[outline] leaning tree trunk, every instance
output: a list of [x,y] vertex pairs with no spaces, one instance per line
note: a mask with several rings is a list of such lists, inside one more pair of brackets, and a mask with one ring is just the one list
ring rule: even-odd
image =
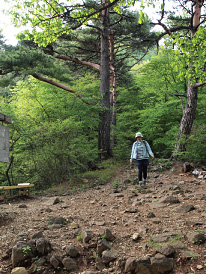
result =
[[108,158],[112,156],[112,153],[110,141],[110,132],[111,128],[110,123],[111,123],[110,100],[110,81],[109,58],[109,16],[108,9],[104,9],[101,14],[102,27],[101,40],[101,54],[100,77],[100,93],[102,97],[100,104],[102,106],[102,110],[100,111],[99,116],[100,121],[99,122],[98,141],[99,157],[102,159]]
[[185,146],[185,142],[190,134],[195,116],[197,104],[197,100],[198,88],[188,84],[187,93],[187,103],[183,110],[183,113],[181,121],[180,128],[178,133],[177,140],[175,145],[174,154],[175,157],[179,155],[177,154],[186,150]]
[[[183,113],[181,121],[180,128],[178,133],[176,142],[175,147],[173,153],[173,157],[177,158],[179,153],[184,151],[186,150],[185,143],[187,139],[191,132],[193,123],[195,117],[198,95],[197,97],[198,92],[198,88],[196,84],[192,85],[191,86],[192,79],[189,79],[188,83],[187,92],[187,101],[186,105],[183,110]],[[194,9],[194,14],[192,23],[191,34],[191,40],[197,31],[200,23],[201,9],[203,5],[204,0],[197,0],[193,2],[195,2]],[[192,65],[189,66],[192,67]],[[195,79],[195,74],[194,77]]]

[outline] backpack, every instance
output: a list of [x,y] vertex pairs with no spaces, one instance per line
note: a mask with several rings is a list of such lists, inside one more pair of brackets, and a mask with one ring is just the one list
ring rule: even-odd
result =
[[148,149],[147,144],[145,140],[143,140],[143,142],[145,146],[147,152],[150,156]]

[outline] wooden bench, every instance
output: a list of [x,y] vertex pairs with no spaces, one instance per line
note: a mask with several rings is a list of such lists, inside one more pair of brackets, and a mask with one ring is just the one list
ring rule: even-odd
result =
[[0,199],[6,200],[7,199],[8,191],[11,190],[15,189],[19,189],[19,195],[26,195],[30,196],[30,188],[34,186],[34,184],[24,183],[20,184],[11,186],[0,186],[0,191],[2,190],[4,192],[4,196],[0,195]]

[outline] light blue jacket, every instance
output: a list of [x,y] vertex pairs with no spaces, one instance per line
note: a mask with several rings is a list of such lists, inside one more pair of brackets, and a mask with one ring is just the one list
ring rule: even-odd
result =
[[[153,153],[150,147],[150,146],[147,141],[143,140],[143,158],[141,159],[148,159],[149,157],[150,154],[152,157]],[[137,151],[138,147],[137,145],[138,141],[137,141],[133,143],[132,149],[131,156],[130,160],[137,159]]]

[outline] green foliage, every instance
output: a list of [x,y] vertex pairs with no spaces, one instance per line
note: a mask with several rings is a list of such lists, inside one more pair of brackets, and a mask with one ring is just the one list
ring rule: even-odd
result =
[[[13,176],[15,177],[15,183],[26,182],[34,183],[38,189],[60,183],[68,178],[71,174],[86,170],[88,161],[93,161],[97,159],[97,150],[96,146],[97,140],[96,132],[98,123],[98,111],[94,108],[88,106],[75,98],[70,94],[46,84],[30,78],[28,81],[19,82],[13,92],[12,101],[9,102],[10,113],[13,120],[11,127],[11,143],[14,143],[12,154],[14,157]],[[85,85],[85,94],[92,92],[96,87],[85,77],[87,84],[82,81]],[[5,169],[2,173],[2,180],[6,179],[4,175]],[[4,106],[6,110],[6,98]]]
[[82,241],[82,234],[79,234],[77,237],[77,241]]
[[117,179],[113,182],[113,186],[116,188],[120,187],[119,186],[118,179]]
[[198,30],[196,33],[192,38],[192,39],[187,37],[189,36],[180,34],[174,34],[173,36],[174,40],[175,38],[176,48],[173,55],[174,55],[174,63],[176,63],[175,68],[179,70],[178,64],[181,64],[181,69],[185,70],[185,66],[187,69],[185,75],[181,73],[179,76],[182,78],[185,77],[188,81],[189,79],[191,84],[197,83],[196,82],[198,78],[199,83],[200,82],[205,81],[206,74],[205,69],[206,52],[205,48],[206,44],[206,32],[205,28],[201,27],[200,26]]
[[[162,51],[158,57],[152,57],[150,61],[145,62],[140,65],[133,68],[133,83],[131,80],[129,89],[119,89],[117,116],[116,138],[117,144],[114,149],[115,156],[121,159],[129,159],[131,151],[132,144],[135,140],[134,136],[136,131],[141,131],[145,139],[149,142],[156,157],[168,158],[172,155],[182,115],[182,105],[186,104],[186,98],[182,97],[182,104],[177,94],[183,95],[186,94],[186,85],[185,81],[186,69],[182,67],[180,59],[174,68],[175,57],[172,49],[168,47]],[[205,139],[204,141],[205,131],[204,122],[206,113],[205,98],[205,87],[201,87],[200,94],[198,100],[196,119],[191,136],[185,138],[186,153],[180,155],[182,159],[188,159],[191,161],[200,161],[205,162]],[[181,72],[184,76],[182,80],[179,76]]]
[[175,97],[170,95],[175,94],[177,88],[182,89],[184,88],[184,84],[175,80],[175,74],[170,65],[170,59],[165,56],[161,56],[150,59],[152,60],[143,64],[138,67],[138,73],[136,73],[136,68],[133,69],[135,88],[131,86],[129,90],[120,90],[118,98],[117,134],[117,142],[122,144],[115,147],[115,154],[117,157],[129,159],[131,151],[132,144],[135,140],[135,132],[140,131],[143,133],[144,137],[150,144],[154,152],[157,157],[168,157],[171,155],[175,142],[181,116],[182,113],[180,101]]
[[[13,175],[16,183],[27,181],[36,184],[39,188],[52,186],[68,179],[71,175],[76,174],[80,178],[79,172],[87,171],[87,161],[97,161],[97,148],[98,114],[100,107],[87,106],[71,94],[30,78],[21,79],[15,88],[8,89],[16,84],[13,77],[21,72],[26,75],[35,71],[62,81],[81,93],[88,102],[99,102],[99,75],[88,72],[84,69],[77,69],[65,63],[62,67],[62,61],[56,60],[52,54],[46,55],[34,44],[29,41],[26,48],[24,44],[15,48],[8,48],[4,47],[1,51],[1,70],[15,69],[11,77],[3,76],[0,83],[0,107],[2,112],[12,117],[13,123],[9,126],[11,130],[11,153],[14,157]],[[126,16],[126,20],[122,19],[121,24],[116,24],[114,29],[117,34],[115,38],[117,42],[115,46],[116,50],[115,62],[120,65],[115,68],[118,75],[118,79],[123,78],[124,86],[118,86],[117,109],[117,126],[112,128],[115,132],[114,147],[114,154],[117,159],[129,159],[132,145],[135,140],[135,132],[141,131],[146,139],[150,144],[156,156],[168,158],[171,154],[174,146],[182,114],[181,102],[177,95],[186,95],[187,80],[205,80],[205,29],[201,27],[192,39],[188,39],[182,30],[181,35],[173,34],[176,45],[175,49],[170,39],[165,40],[165,44],[158,57],[153,57],[139,65],[133,67],[131,73],[125,73],[122,69],[122,57],[128,55],[125,64],[132,65],[132,58],[137,58],[141,54],[139,47],[146,48],[140,37],[149,31],[148,24],[137,25],[139,18],[142,23],[147,17],[142,11],[139,17],[138,13],[133,16]],[[93,9],[94,1],[87,1],[87,8],[83,10],[77,3],[70,16],[66,6],[58,1],[14,1],[13,11],[14,24],[39,26],[43,29],[38,31],[34,28],[32,33],[26,31],[22,37],[33,40],[40,45],[44,46],[61,36],[61,39],[52,44],[58,53],[72,56],[78,52],[78,58],[98,62],[99,56],[100,34],[96,32],[83,28],[77,32],[70,33],[78,24],[86,24],[87,20],[93,18],[92,24],[96,27],[100,27],[100,22],[96,20],[98,11]],[[192,135],[185,139],[186,152],[183,156],[192,161],[200,161],[205,162],[205,132],[205,118],[206,112],[205,99],[205,87],[200,90],[198,101],[196,120],[193,127]],[[96,170],[98,171],[85,173],[90,178],[95,178],[101,183],[107,182],[115,171]],[[119,13],[123,13],[122,5],[131,5],[131,1],[120,1],[116,8]],[[5,175],[6,165],[1,164],[0,176],[1,182],[5,183],[6,179]],[[155,1],[142,1],[141,9],[150,4],[156,5]],[[110,18],[112,27],[119,17],[117,13]],[[97,49],[88,55],[83,49],[85,41],[89,51]],[[182,97],[183,106],[186,102],[186,98]],[[131,41],[134,46],[129,48]],[[108,165],[114,164],[109,161]]]
[[101,236],[101,239],[104,240],[106,239],[106,235],[105,234]]
[[156,242],[152,239],[151,239],[147,241],[147,245],[151,247],[156,251],[158,249],[164,245],[161,243]]
[[91,170],[71,175],[69,179],[67,180],[68,186],[68,187],[72,189],[72,192],[81,191],[87,187],[92,187],[98,185],[103,185],[111,181],[112,178],[116,175],[116,171],[120,168],[125,165],[125,163],[121,161],[117,161],[114,159],[110,159],[104,161],[100,163],[96,161],[97,169],[95,170]]
[[157,157],[170,157],[173,150],[176,139],[176,136],[178,128],[178,122],[181,117],[181,109],[178,101],[170,101],[163,104],[157,104],[153,109],[149,109],[142,111],[141,116],[139,120],[139,128],[141,132],[145,132],[146,138],[150,142]]
[[[149,7],[150,6],[154,8],[155,8],[155,2],[157,2],[157,0],[141,0],[140,8],[140,12],[139,23],[141,24],[145,22],[147,19],[148,21],[148,16],[144,11],[145,7]],[[161,8],[162,10],[162,5]]]
[[[37,44],[44,47],[53,42],[63,35],[71,34],[73,31],[84,25],[86,25],[92,20],[96,20],[99,16],[101,10],[105,3],[100,1],[87,1],[82,4],[77,2],[72,4],[66,3],[70,1],[63,2],[55,0],[50,0],[49,2],[45,0],[40,1],[36,0],[29,1],[15,0],[10,0],[12,8],[8,11],[10,15],[12,15],[14,26],[25,26],[28,28],[17,36],[21,40],[33,40]],[[125,8],[134,4],[134,2],[130,0],[122,0],[117,3],[111,4],[115,1],[110,2],[111,10],[112,8],[119,14],[124,13]],[[149,17],[141,11],[140,22],[144,18],[146,21]],[[148,4],[152,3],[150,0]],[[142,9],[144,6],[142,3]]]
[[[5,87],[9,85],[11,86],[16,84],[16,80],[17,81],[23,78],[22,76],[26,76],[31,75],[35,72],[36,73],[40,73],[48,76],[54,78],[56,77],[64,83],[71,84],[72,76],[68,66],[63,66],[60,61],[56,59],[51,55],[45,54],[43,50],[37,47],[37,45],[31,42],[27,44],[24,40],[19,46],[13,47],[6,47],[4,51],[1,52],[0,67],[3,72],[8,74],[1,77],[0,82],[0,86]],[[11,71],[13,73],[7,73]]]
[[69,1],[63,2],[54,0],[50,0],[49,3],[45,0],[41,1],[36,0],[28,1],[23,1],[24,5],[22,5],[22,0],[18,0],[16,1],[12,1],[12,8],[9,13],[13,16],[13,22],[15,26],[31,26],[33,30],[26,30],[19,35],[19,38],[23,40],[27,39],[30,40],[34,40],[34,42],[42,46],[46,47],[50,43],[54,42],[61,36],[66,34],[70,34],[74,30],[83,25],[87,24],[88,21],[92,19],[97,18],[100,11],[95,6],[88,3],[83,5],[79,3],[75,3],[72,5],[67,5]]
[[115,169],[116,167],[116,165],[111,168],[113,169],[108,169],[105,167],[101,170],[91,171],[87,171],[82,174],[82,173],[77,175],[73,178],[70,178],[70,181],[75,179],[75,181],[81,182],[83,178],[85,178],[89,180],[91,182],[95,182],[102,185],[107,183],[116,173]]
[[205,163],[206,155],[206,142],[205,138],[206,134],[206,128],[205,124],[198,124],[196,121],[193,127],[192,133],[189,137],[186,143],[186,152],[184,156],[184,158],[188,159],[189,161],[196,162],[200,162]]
[[33,254],[32,255],[32,250],[30,246],[27,246],[22,248],[24,255],[25,256],[32,256]]
[[[21,38],[25,39],[26,38],[31,40],[34,39],[34,42],[45,46],[49,43],[54,42],[60,34],[67,33],[68,29],[71,31],[71,28],[64,24],[64,22],[60,16],[66,12],[66,7],[62,5],[56,1],[49,1],[49,5],[46,1],[40,1],[40,2],[36,0],[32,1],[23,1],[23,5],[21,0],[17,0],[12,2],[12,8],[9,13],[13,15],[13,23],[17,26],[26,26],[31,25],[34,29],[30,32],[27,30],[21,34]],[[77,14],[77,10],[73,13]],[[38,30],[34,27],[38,26]]]
[[206,143],[205,139],[206,129],[205,125],[206,107],[205,101],[206,99],[206,88],[202,87],[199,95],[197,109],[196,114],[196,118],[193,124],[192,130],[190,135],[183,136],[181,140],[181,144],[185,146],[186,151],[182,151],[184,152],[178,154],[179,158],[183,160],[183,161],[196,162],[206,163],[205,158],[206,160]]

